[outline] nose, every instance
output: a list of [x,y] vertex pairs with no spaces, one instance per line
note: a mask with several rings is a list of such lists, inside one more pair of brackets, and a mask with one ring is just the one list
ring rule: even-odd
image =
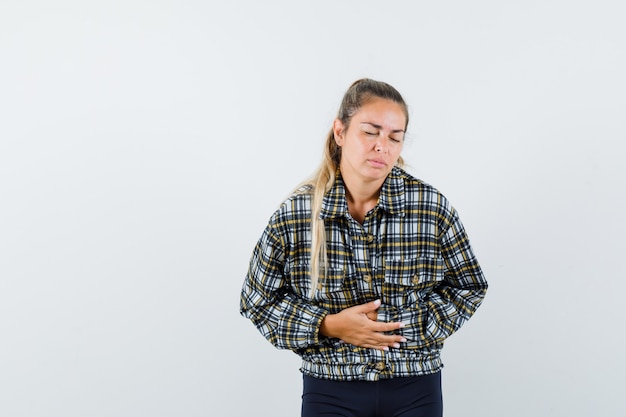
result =
[[386,150],[385,138],[379,136],[379,137],[376,142],[375,147],[375,151],[380,153],[384,153]]

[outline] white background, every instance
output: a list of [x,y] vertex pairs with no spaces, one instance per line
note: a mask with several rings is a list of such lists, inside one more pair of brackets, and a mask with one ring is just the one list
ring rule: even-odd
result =
[[272,212],[289,191],[318,165],[325,134],[349,83],[364,76],[389,82],[401,91],[410,107],[411,119],[404,155],[411,173],[438,187],[458,209],[491,287],[478,313],[444,347],[444,397],[446,417],[625,416],[626,367],[624,333],[626,171],[623,164],[626,127],[626,7],[622,1],[287,1],[36,1],[0,0],[0,413],[3,417],[198,416],[299,416],[301,379],[295,354],[274,349],[239,312],[239,293],[251,251]]

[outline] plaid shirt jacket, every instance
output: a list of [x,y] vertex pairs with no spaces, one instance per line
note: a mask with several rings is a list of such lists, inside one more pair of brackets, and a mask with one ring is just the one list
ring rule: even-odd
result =
[[[440,355],[444,340],[461,327],[479,307],[487,291],[487,283],[470,246],[468,238],[456,211],[439,191],[395,166],[383,184],[378,203],[366,216],[362,225],[349,215],[343,182],[339,174],[332,189],[325,195],[320,216],[324,220],[327,237],[328,267],[312,299],[309,269],[311,236],[311,194],[305,190],[289,197],[273,215],[255,247],[241,293],[240,310],[275,347],[295,351],[302,359],[301,371],[309,376],[337,380],[367,380],[428,374],[439,371],[442,366]],[[382,322],[401,321],[405,326],[396,331],[407,339],[399,348],[391,348],[387,351],[358,347],[319,334],[320,324],[325,315],[376,299],[382,300],[377,319]]]

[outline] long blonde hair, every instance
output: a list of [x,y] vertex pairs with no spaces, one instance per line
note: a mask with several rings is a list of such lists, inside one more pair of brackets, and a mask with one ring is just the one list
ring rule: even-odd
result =
[[[324,221],[320,217],[321,210],[324,197],[334,184],[341,159],[341,148],[336,143],[332,126],[325,141],[322,162],[313,176],[302,184],[304,188],[299,187],[299,191],[305,190],[312,195],[311,202],[311,234],[310,263],[311,297],[315,294],[320,278],[327,276],[328,261],[327,256],[326,233]],[[406,117],[405,131],[409,119],[408,108],[400,93],[392,86],[384,82],[363,78],[354,82],[345,93],[336,117],[347,129],[352,117],[364,104],[375,98],[381,98],[391,100],[401,105]],[[397,166],[402,166],[404,162],[400,156],[397,162]]]

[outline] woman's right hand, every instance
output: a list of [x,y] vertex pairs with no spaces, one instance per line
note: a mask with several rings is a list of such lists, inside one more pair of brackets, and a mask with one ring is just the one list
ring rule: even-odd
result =
[[382,350],[387,350],[391,347],[398,348],[400,343],[407,340],[399,335],[388,335],[384,333],[394,331],[404,326],[402,322],[395,322],[389,323],[377,322],[377,310],[380,305],[380,299],[370,302],[345,309],[336,314],[329,314],[323,320],[320,327],[320,333],[325,336],[332,337],[340,339],[344,342],[360,347],[371,348]]

